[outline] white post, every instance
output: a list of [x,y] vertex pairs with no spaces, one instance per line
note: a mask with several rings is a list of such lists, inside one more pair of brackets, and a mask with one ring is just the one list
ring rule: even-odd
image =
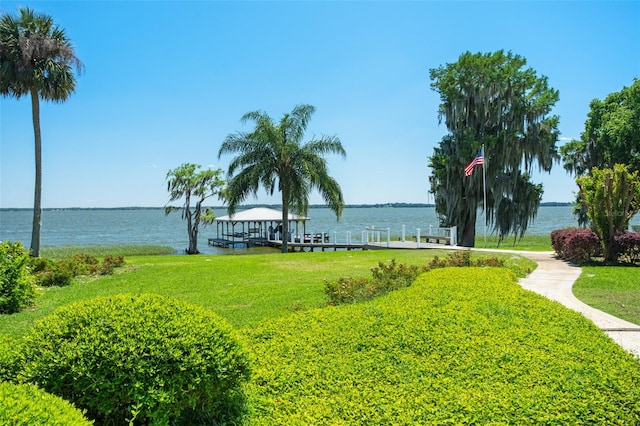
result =
[[347,244],[350,245],[351,243],[351,231],[347,231],[346,236],[347,240]]
[[386,245],[389,249],[390,245],[390,228],[387,228],[387,243]]
[[451,244],[453,246],[457,246],[457,226],[454,226],[450,228],[450,232]]
[[420,233],[421,230],[422,229],[418,228],[417,229],[416,235],[417,245],[418,250],[420,247],[420,236],[421,238]]
[[[363,244],[363,245],[368,244],[368,231],[362,231],[361,240]],[[365,238],[366,235],[366,240]]]
[[403,224],[402,227],[402,234],[401,241],[404,242],[405,242],[405,234],[406,236],[405,231],[406,225]]

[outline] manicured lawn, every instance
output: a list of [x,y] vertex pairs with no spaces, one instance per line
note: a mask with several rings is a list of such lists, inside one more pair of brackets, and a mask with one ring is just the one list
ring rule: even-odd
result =
[[[67,287],[46,289],[34,309],[17,314],[0,316],[0,332],[19,338],[35,321],[63,305],[97,296],[124,293],[157,293],[199,305],[220,314],[234,326],[238,337],[251,354],[253,375],[246,386],[247,412],[237,425],[341,424],[638,424],[640,417],[640,363],[579,314],[519,287],[511,273],[500,268],[445,268],[423,273],[413,285],[365,303],[328,307],[323,282],[341,277],[367,277],[379,261],[424,265],[435,256],[446,257],[451,250],[374,250],[368,251],[211,256],[127,256],[125,266],[113,276],[79,279]],[[498,255],[516,275],[521,276],[535,268],[535,262],[505,252]],[[473,257],[495,255],[491,253],[472,253]]]
[[573,290],[576,297],[591,306],[636,324],[640,325],[640,268],[629,266],[584,266],[580,277],[574,285]]
[[[122,293],[155,293],[173,297],[211,309],[224,317],[237,327],[252,325],[265,318],[279,317],[295,311],[325,306],[328,301],[323,291],[325,280],[335,280],[341,277],[369,277],[371,268],[395,258],[398,263],[425,264],[436,255],[446,257],[450,250],[373,250],[369,251],[327,252],[224,256],[209,255],[187,256],[152,256],[126,257],[126,264],[121,273],[96,279],[80,279],[68,287],[46,289],[34,309],[11,316],[0,316],[0,332],[16,335],[23,334],[35,320],[51,312],[58,306],[102,295]],[[521,276],[535,268],[535,262],[505,253],[501,257],[507,260],[507,265]]]
[[579,314],[523,289],[503,270],[496,268],[447,268],[430,271],[420,276],[413,285],[366,303],[311,310],[261,323],[242,332],[248,336],[247,346],[255,353],[254,373],[248,387],[251,411],[245,425],[293,425],[312,424],[371,425],[404,424],[418,425],[465,424],[561,425],[636,424],[640,421],[640,363],[614,343],[592,323]]
[[[487,235],[487,241],[486,248],[495,248],[509,250],[536,251],[549,251],[553,250],[551,243],[550,234],[544,235],[529,235],[525,234],[522,239],[515,239],[511,236],[506,238],[500,242],[496,235]],[[475,243],[475,247],[479,248],[483,248],[485,243],[484,239],[484,235],[476,235]]]

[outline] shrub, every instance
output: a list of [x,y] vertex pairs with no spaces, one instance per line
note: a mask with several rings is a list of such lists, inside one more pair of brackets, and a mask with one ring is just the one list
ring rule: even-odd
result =
[[591,229],[576,229],[570,228],[568,229],[556,230],[551,233],[552,245],[557,255],[562,259],[568,260],[572,262],[579,263],[586,262],[599,253],[600,245],[600,241],[597,235]]
[[557,255],[561,258],[563,257],[563,251],[565,244],[566,239],[569,234],[573,229],[559,229],[551,232],[550,236],[551,240],[552,247]]
[[64,398],[87,410],[90,418],[107,423],[121,423],[131,419],[141,423],[167,424],[171,421],[177,421],[183,416],[196,416],[205,415],[222,421],[238,413],[242,404],[241,384],[247,379],[249,370],[247,357],[226,322],[208,310],[169,298],[155,295],[117,295],[76,303],[60,308],[40,321],[23,339],[18,372],[18,380],[36,384],[48,391]]
[[38,260],[30,261],[30,270],[35,274],[36,280],[36,285],[44,287],[58,286],[61,287],[71,284],[73,278],[82,275],[109,275],[113,273],[116,268],[124,265],[124,256],[120,255],[118,256],[106,255],[101,263],[96,256],[85,254],[77,254],[71,257],[67,257],[57,262],[42,259]]
[[66,258],[63,259],[56,264],[58,270],[71,274],[72,276],[89,275],[97,274],[99,262],[98,258],[92,255],[76,254],[75,256]]
[[109,275],[114,272],[115,268],[120,267],[124,265],[124,256],[119,256],[105,255],[103,261],[98,268],[98,273],[101,275]]
[[255,357],[254,375],[246,390],[253,410],[244,423],[256,426],[314,424],[382,425],[390,424],[421,425],[455,424],[550,425],[640,424],[640,364],[583,316],[545,298],[522,289],[508,271],[497,268],[445,268],[420,275],[411,286],[365,303],[311,310],[264,322],[245,331]]
[[68,402],[56,396],[49,394],[33,385],[27,384],[17,384],[5,382],[0,382],[0,425],[37,425],[70,426],[92,425],[94,423],[86,419],[81,411]]
[[19,341],[15,339],[10,335],[0,334],[0,382],[15,380],[17,367],[16,365],[17,355],[19,352]]
[[625,232],[614,235],[612,250],[614,257],[620,261],[626,262],[634,264],[640,262],[640,232]]
[[28,270],[27,266],[28,252],[26,252],[20,242],[0,242],[0,314],[10,314],[18,312],[32,305],[36,295],[33,279]]
[[596,234],[590,229],[583,229],[575,231],[568,236],[565,242],[564,254],[564,258],[573,262],[579,263],[587,261],[591,259],[597,253],[600,246],[600,240]]
[[441,259],[436,256],[425,266],[399,264],[393,259],[387,264],[379,262],[377,267],[371,269],[372,279],[362,278],[341,278],[335,283],[325,281],[325,291],[332,305],[337,305],[365,301],[398,289],[410,286],[419,274],[437,268],[452,266],[460,267],[465,266],[488,266],[503,267],[505,262],[494,256],[477,258],[475,261],[471,259],[470,250],[451,252],[445,259]]

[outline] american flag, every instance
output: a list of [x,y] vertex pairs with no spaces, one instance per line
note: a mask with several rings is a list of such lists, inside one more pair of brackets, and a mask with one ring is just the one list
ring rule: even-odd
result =
[[483,165],[483,150],[481,149],[475,158],[464,168],[465,176],[470,176],[473,172],[476,166],[481,165]]

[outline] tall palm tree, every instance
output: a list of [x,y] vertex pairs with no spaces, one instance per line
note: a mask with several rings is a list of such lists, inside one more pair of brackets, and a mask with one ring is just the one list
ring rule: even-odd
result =
[[337,136],[325,136],[302,143],[303,138],[311,116],[315,109],[312,105],[297,105],[290,114],[285,114],[277,124],[265,113],[261,111],[249,112],[242,117],[241,122],[253,121],[256,127],[250,132],[239,132],[228,135],[219,150],[218,158],[227,153],[239,153],[229,165],[228,174],[227,198],[229,214],[233,214],[238,206],[252,193],[255,197],[261,185],[268,193],[273,194],[276,188],[282,195],[282,228],[283,238],[282,253],[287,252],[288,218],[290,209],[301,215],[307,215],[309,204],[309,194],[312,189],[317,189],[331,210],[335,212],[337,219],[341,216],[344,203],[341,189],[336,180],[329,176],[324,154],[335,153],[345,157],[346,153]]
[[15,17],[5,13],[0,20],[0,92],[3,96],[19,98],[29,94],[31,98],[35,146],[35,184],[33,222],[31,248],[32,256],[38,257],[40,250],[42,175],[40,113],[39,99],[63,103],[75,90],[75,76],[72,72],[74,68],[79,75],[83,69],[83,63],[75,56],[75,51],[64,30],[55,25],[51,16],[44,14],[39,14],[28,8],[19,8],[19,16]]

